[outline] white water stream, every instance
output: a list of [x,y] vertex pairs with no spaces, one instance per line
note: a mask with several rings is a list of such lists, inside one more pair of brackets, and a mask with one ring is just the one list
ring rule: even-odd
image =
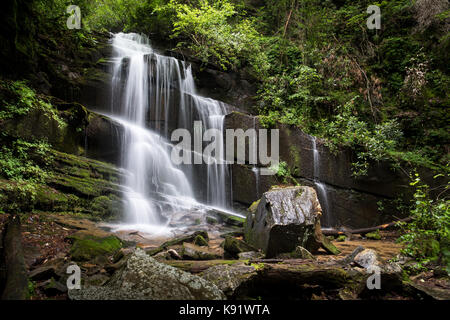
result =
[[321,204],[323,211],[324,217],[322,223],[324,227],[332,227],[331,222],[332,224],[331,213],[328,199],[328,195],[326,185],[319,181],[320,175],[320,154],[317,148],[317,138],[312,135],[313,156],[314,166],[314,182],[318,194],[318,198],[322,198]]

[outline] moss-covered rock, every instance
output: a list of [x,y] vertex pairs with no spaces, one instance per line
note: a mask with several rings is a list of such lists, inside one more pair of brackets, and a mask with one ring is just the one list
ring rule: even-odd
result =
[[365,236],[367,239],[374,240],[381,240],[381,235],[379,231],[380,230],[376,230],[376,231],[365,234]]
[[187,273],[163,263],[161,263],[150,257],[143,250],[137,249],[127,260],[127,262],[122,269],[117,271],[105,286],[93,287],[86,286],[79,290],[69,290],[69,296],[71,299],[84,300],[173,300],[191,300],[195,299],[202,300],[225,299],[224,294],[213,284],[197,276]]
[[277,258],[282,259],[305,259],[316,260],[316,258],[306,249],[300,246],[297,246],[295,250],[293,252],[289,253],[284,253],[277,255]]
[[231,236],[226,236],[225,239],[223,246],[225,251],[230,257],[237,258],[239,253],[252,251],[256,251],[258,250],[241,240],[235,238]]
[[256,211],[258,207],[260,200],[260,199],[252,203],[248,209],[249,212],[252,213],[256,213]]
[[329,239],[323,236],[322,235],[321,246],[327,253],[331,254],[336,255],[340,254],[340,250],[335,246],[333,244]]
[[148,255],[152,256],[162,251],[167,249],[172,246],[181,245],[184,243],[193,243],[198,236],[200,236],[206,241],[210,240],[209,239],[208,233],[205,231],[197,231],[189,235],[174,239],[165,242],[157,248],[146,251]]
[[201,235],[197,235],[195,238],[193,243],[198,246],[208,246],[208,241]]
[[180,256],[187,260],[212,260],[219,259],[222,257],[218,253],[208,248],[202,247],[189,243],[183,243],[183,245],[181,249],[180,250]]
[[99,237],[91,235],[87,235],[79,236],[75,235],[68,238],[73,241],[72,249],[71,247],[70,253],[74,261],[87,261],[96,258],[97,256],[112,255],[122,247],[122,241],[117,237],[112,235],[105,237]]

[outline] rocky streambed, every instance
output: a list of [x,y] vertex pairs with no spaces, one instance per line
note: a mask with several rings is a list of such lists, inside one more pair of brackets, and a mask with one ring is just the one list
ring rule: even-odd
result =
[[[256,209],[250,212],[244,224],[231,220],[216,220],[209,230],[202,230],[209,223],[192,226],[184,235],[168,238],[153,238],[139,232],[130,231],[112,232],[101,223],[76,216],[50,213],[28,214],[19,220],[2,216],[3,231],[1,288],[3,299],[62,299],[89,300],[118,299],[186,300],[197,299],[312,299],[316,300],[353,299],[449,299],[449,280],[442,274],[423,274],[409,278],[402,269],[409,262],[399,255],[400,247],[394,241],[396,231],[381,231],[373,238],[354,235],[345,239],[326,238],[320,231],[320,209],[313,189],[306,187],[277,188],[265,193]],[[81,289],[67,290],[68,267],[75,264],[81,268]],[[379,282],[374,278],[375,270],[379,271]]]

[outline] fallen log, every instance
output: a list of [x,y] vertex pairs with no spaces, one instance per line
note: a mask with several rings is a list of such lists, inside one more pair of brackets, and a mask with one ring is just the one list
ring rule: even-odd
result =
[[16,215],[11,215],[4,229],[2,260],[5,269],[5,282],[1,297],[2,300],[23,300],[28,299],[28,278],[26,265],[24,259],[22,244],[21,228],[20,223],[20,217]]
[[393,222],[372,227],[349,230],[337,230],[333,229],[329,230],[322,230],[323,234],[328,236],[329,235],[333,236],[349,234],[364,234],[378,230],[387,229],[396,226],[397,223],[402,222],[408,222],[412,220],[412,217],[408,217],[403,219],[401,219]]
[[211,267],[219,265],[227,265],[240,264],[244,264],[244,260],[162,260],[158,262],[161,262],[167,264],[173,267],[178,268],[184,271],[189,272],[194,274],[199,273]]

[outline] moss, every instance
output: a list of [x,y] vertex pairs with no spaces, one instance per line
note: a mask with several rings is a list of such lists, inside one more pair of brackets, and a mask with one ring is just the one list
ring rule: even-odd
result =
[[381,235],[379,231],[379,230],[374,231],[376,232],[367,233],[365,236],[367,239],[376,240],[381,240]]
[[251,263],[250,266],[254,267],[256,271],[264,269],[265,265],[264,263]]
[[300,153],[296,146],[295,145],[291,145],[289,148],[291,159],[293,159],[293,164],[291,168],[291,173],[292,175],[297,176],[300,174],[301,170],[301,162]]
[[93,211],[93,214],[103,217],[104,217],[110,214],[111,206],[111,200],[109,197],[105,196],[101,196],[94,198],[92,201],[91,207]]
[[258,206],[260,202],[260,199],[258,199],[258,200],[252,203],[248,209],[249,212],[254,213],[257,211]]
[[229,225],[240,227],[243,227],[245,220],[245,218],[239,217],[238,216],[223,214],[225,215],[222,215],[223,222]]
[[122,247],[122,243],[120,239],[115,236],[111,236],[105,237],[85,236],[81,237],[73,236],[69,238],[74,240],[70,253],[72,257],[75,261],[85,261],[93,259],[97,256],[106,255],[111,255],[113,254]]
[[208,246],[208,241],[206,241],[204,237],[200,235],[197,235],[195,238],[193,243],[196,245],[201,246]]
[[333,245],[332,242],[325,237],[323,237],[321,243],[322,248],[330,254],[337,255],[341,253],[340,250]]
[[346,241],[347,237],[344,235],[339,235],[336,239],[336,241],[341,242],[342,242]]
[[234,257],[237,257],[238,254],[242,252],[252,251],[256,251],[256,249],[251,246],[243,241],[230,236],[226,236],[225,239],[223,246],[225,251],[229,254]]
[[217,219],[213,217],[208,216],[206,217],[206,221],[208,224],[212,224],[213,225],[218,223]]
[[162,260],[161,262],[188,272],[192,271],[193,270],[202,270],[200,269],[206,270],[207,268],[219,265],[233,265],[239,263],[243,263],[243,261],[241,260],[206,260],[198,261],[176,260]]
[[214,260],[220,258],[220,257],[217,253],[213,251],[208,248],[200,247],[196,245],[188,243],[184,243],[181,249],[181,255],[183,259],[190,260]]
[[34,282],[30,280],[28,280],[28,290],[27,299],[30,299],[36,295],[36,287]]

